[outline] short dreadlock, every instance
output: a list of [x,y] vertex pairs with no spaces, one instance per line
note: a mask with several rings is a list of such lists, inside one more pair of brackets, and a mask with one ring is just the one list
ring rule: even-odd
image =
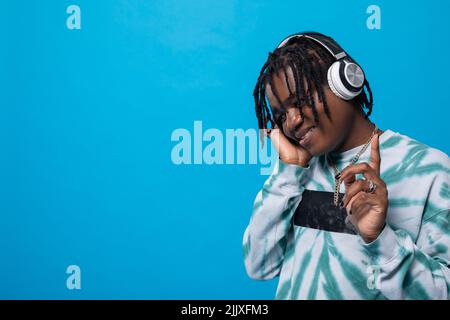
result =
[[[303,119],[303,113],[302,106],[307,105],[311,107],[314,115],[315,123],[319,122],[317,109],[313,96],[316,90],[319,101],[323,103],[326,116],[331,119],[329,110],[323,88],[323,85],[327,84],[327,71],[335,59],[327,50],[315,41],[306,37],[293,37],[284,46],[268,53],[268,58],[262,68],[253,92],[255,104],[255,109],[258,120],[259,129],[267,129],[269,122],[272,129],[275,123],[280,128],[282,128],[279,119],[274,119],[273,114],[269,109],[266,99],[266,92],[265,88],[268,83],[279,105],[282,104],[273,84],[273,75],[283,70],[290,96],[293,94],[292,89],[289,84],[286,68],[290,67],[292,71],[295,85],[296,105]],[[368,81],[365,80],[364,85],[369,95],[369,100],[364,90],[357,96],[351,100],[362,109],[366,108],[368,112],[364,114],[366,119],[371,115],[373,103],[373,96]]]

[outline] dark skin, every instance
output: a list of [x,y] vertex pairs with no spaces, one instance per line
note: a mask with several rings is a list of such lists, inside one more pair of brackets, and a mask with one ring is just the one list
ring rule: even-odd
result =
[[[316,156],[331,152],[342,152],[363,144],[367,142],[374,129],[374,124],[368,119],[364,119],[364,114],[360,107],[353,104],[338,97],[330,90],[328,86],[323,86],[328,104],[332,120],[329,119],[325,113],[323,103],[318,101],[317,95],[315,95],[315,101],[320,123],[315,124],[312,109],[306,105],[303,109],[305,119],[301,119],[299,111],[295,104],[295,101],[290,101],[281,107],[272,93],[271,87],[267,84],[266,88],[267,96],[273,113],[285,113],[286,118],[282,130],[285,135],[291,139],[296,140],[296,132],[313,125],[317,125],[317,127],[312,133],[312,138],[313,142],[310,147],[304,147],[312,156]],[[289,96],[289,91],[283,74],[279,73],[273,76],[273,83],[278,96],[282,102],[285,102]],[[295,91],[294,81],[290,69],[288,69],[288,78],[290,82],[290,88]],[[378,130],[379,134],[384,131]]]
[[[281,106],[273,94],[272,88],[267,83],[266,88],[267,95],[273,114],[285,114],[281,130],[277,128],[268,132],[270,138],[278,151],[282,161],[306,167],[312,157],[332,152],[339,153],[365,144],[374,131],[374,124],[368,119],[364,119],[364,114],[360,107],[338,97],[325,84],[323,87],[331,117],[331,121],[325,113],[323,103],[318,100],[317,94],[315,94],[315,102],[319,118],[319,123],[315,123],[312,108],[306,104],[303,108],[304,118],[302,119],[294,100],[289,98],[290,94],[283,74],[279,73],[273,76],[273,86],[282,103]],[[386,183],[380,178],[380,166],[381,162],[378,136],[384,132],[378,129],[371,142],[371,159],[369,163],[359,163],[353,166],[346,167],[341,173],[339,180],[345,184],[346,191],[343,204],[350,216],[350,220],[355,225],[364,241],[368,243],[376,239],[381,232],[385,224],[388,202]],[[296,143],[306,128],[317,126],[311,133],[311,139],[309,144],[302,146]],[[374,193],[367,193],[369,180],[355,179],[356,174],[362,174],[365,178],[373,181],[377,186]],[[290,68],[287,72],[291,90],[295,90],[294,80]]]

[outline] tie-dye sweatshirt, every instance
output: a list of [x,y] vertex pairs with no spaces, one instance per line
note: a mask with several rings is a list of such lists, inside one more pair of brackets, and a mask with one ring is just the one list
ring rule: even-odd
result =
[[[389,202],[385,227],[375,241],[366,244],[350,223],[346,222],[346,209],[333,206],[334,171],[323,156],[313,157],[307,168],[279,161],[256,197],[250,221],[244,233],[243,242],[244,260],[247,273],[252,279],[265,280],[280,276],[275,299],[450,299],[450,159],[446,154],[392,130],[386,130],[380,136],[381,178],[387,185]],[[334,159],[340,171],[346,166],[362,147],[359,146],[341,153]],[[357,163],[370,161],[370,146],[361,156]],[[345,185],[340,185],[340,200],[345,192]],[[358,174],[356,178],[364,178]]]

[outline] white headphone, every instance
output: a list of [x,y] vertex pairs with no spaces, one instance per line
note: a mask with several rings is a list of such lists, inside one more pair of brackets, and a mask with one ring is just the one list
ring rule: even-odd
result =
[[335,95],[345,100],[350,100],[357,96],[362,92],[365,81],[365,76],[361,67],[351,59],[345,51],[331,38],[316,32],[304,32],[291,35],[284,39],[277,47],[277,49],[287,44],[287,42],[293,38],[305,37],[314,40],[330,52],[336,60],[329,68],[327,72],[327,79],[330,88]]

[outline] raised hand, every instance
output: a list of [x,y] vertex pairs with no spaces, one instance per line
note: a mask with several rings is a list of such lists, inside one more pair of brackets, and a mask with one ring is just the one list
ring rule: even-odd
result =
[[[342,206],[346,208],[350,220],[357,229],[360,235],[366,243],[371,242],[376,239],[383,229],[386,219],[388,204],[388,193],[386,185],[380,177],[380,168],[381,160],[379,146],[379,137],[377,133],[371,140],[371,155],[369,163],[364,162],[347,167],[341,172],[340,181],[344,181],[345,187],[345,194]],[[370,193],[370,180],[376,185],[375,190]],[[362,174],[365,179],[355,179],[355,174]]]

